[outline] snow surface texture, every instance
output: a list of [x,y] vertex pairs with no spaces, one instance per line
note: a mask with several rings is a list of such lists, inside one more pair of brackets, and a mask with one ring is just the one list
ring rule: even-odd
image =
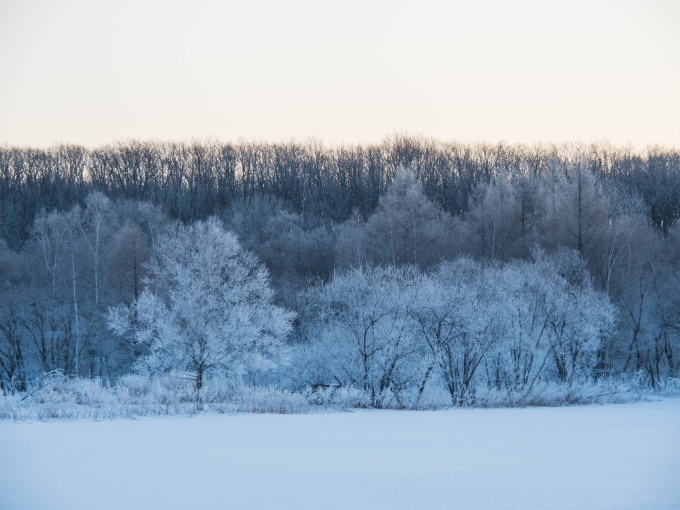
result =
[[0,422],[0,508],[5,510],[112,509],[325,509],[598,509],[680,509],[680,399],[659,402],[583,407],[508,409],[461,409],[423,412],[375,411],[302,415],[204,415],[192,418],[157,418],[95,422]]

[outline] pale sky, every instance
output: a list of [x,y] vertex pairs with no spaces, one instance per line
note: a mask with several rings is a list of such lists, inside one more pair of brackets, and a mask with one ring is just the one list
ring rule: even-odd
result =
[[374,142],[399,131],[447,140],[527,142],[607,140],[641,146],[652,143],[680,146],[680,0],[557,1],[537,0],[434,1],[323,1],[319,0],[189,1],[0,0],[0,144],[43,146],[65,142],[92,146],[130,138],[174,140],[215,138],[226,141],[245,139],[285,141],[313,137],[332,143]]

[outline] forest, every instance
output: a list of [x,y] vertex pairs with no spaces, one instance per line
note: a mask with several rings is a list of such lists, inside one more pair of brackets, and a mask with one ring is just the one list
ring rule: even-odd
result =
[[129,395],[154,381],[181,401],[215,402],[236,391],[258,396],[267,391],[304,396],[306,404],[344,399],[357,406],[412,408],[509,403],[579,401],[579,395],[628,384],[656,391],[678,386],[680,343],[680,150],[663,146],[640,150],[608,144],[520,145],[444,142],[416,136],[396,135],[374,145],[328,146],[317,140],[284,143],[207,141],[176,143],[129,141],[96,148],[64,145],[48,148],[0,147],[0,388],[5,395],[36,395],[58,379],[62,387],[94,381],[99,388]]

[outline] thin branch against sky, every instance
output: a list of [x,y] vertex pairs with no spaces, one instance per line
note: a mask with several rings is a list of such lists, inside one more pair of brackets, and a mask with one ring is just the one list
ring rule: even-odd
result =
[[547,2],[534,0],[465,2],[425,1],[420,2],[350,1],[339,3],[263,0],[247,2],[118,1],[114,2],[5,0],[0,6],[0,143],[39,145],[66,142],[95,145],[128,138],[186,139],[198,137],[280,139],[319,137],[331,142],[374,141],[399,130],[447,139],[523,142],[607,139],[636,145],[680,143],[680,30],[680,3],[673,1],[603,1]]

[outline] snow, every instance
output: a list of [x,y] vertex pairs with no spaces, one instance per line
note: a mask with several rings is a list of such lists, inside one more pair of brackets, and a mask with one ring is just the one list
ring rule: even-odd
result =
[[463,409],[430,412],[364,411],[301,415],[203,415],[191,418],[154,418],[100,422],[0,422],[0,508],[5,510],[112,509],[318,509],[556,509],[680,509],[680,399],[657,402],[581,407],[508,409]]

